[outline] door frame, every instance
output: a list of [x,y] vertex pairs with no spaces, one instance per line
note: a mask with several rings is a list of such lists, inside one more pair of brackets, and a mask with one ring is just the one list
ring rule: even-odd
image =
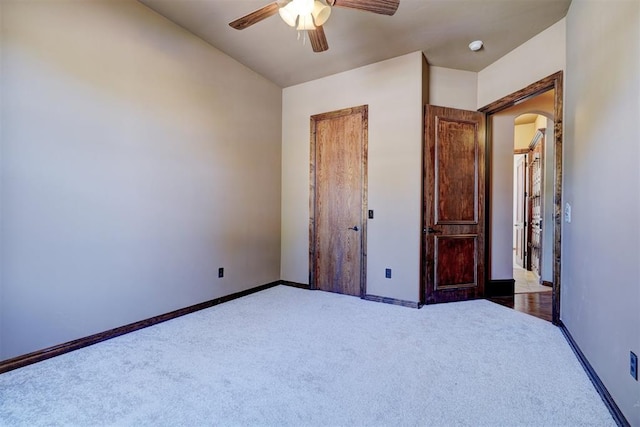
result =
[[362,137],[361,141],[362,161],[360,166],[361,178],[361,207],[360,254],[360,299],[366,295],[366,277],[367,267],[366,263],[368,204],[368,105],[357,106],[310,116],[310,164],[309,233],[309,289],[318,290],[315,276],[316,268],[316,224],[315,220],[316,212],[316,163],[317,159],[316,126],[317,121],[340,117],[357,113],[362,114]]
[[[488,153],[491,153],[492,135],[491,122],[490,117],[494,114],[516,105],[521,102],[552,89],[554,90],[554,175],[553,195],[554,199],[553,218],[553,257],[552,268],[553,272],[552,297],[552,323],[556,325],[560,323],[561,267],[562,202],[562,179],[563,173],[562,169],[563,119],[563,70],[555,73],[483,107],[477,110],[486,114],[486,140]],[[486,158],[487,164],[487,181],[486,226],[485,257],[486,267],[485,272],[487,281],[489,281],[491,266],[490,261],[491,239],[490,203],[491,193],[489,185],[489,180],[491,176],[491,157],[489,154]]]

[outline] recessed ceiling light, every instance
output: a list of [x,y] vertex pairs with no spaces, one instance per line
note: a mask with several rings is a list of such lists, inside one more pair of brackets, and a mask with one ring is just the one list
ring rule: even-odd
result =
[[478,40],[471,42],[469,45],[470,50],[474,51],[474,52],[479,50],[483,47],[483,43],[481,40]]

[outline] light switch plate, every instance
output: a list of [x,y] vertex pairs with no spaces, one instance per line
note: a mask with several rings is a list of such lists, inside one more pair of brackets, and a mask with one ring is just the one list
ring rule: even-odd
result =
[[566,203],[565,206],[564,214],[564,218],[565,222],[570,223],[571,223],[571,215],[572,217],[571,210],[571,205],[568,203]]

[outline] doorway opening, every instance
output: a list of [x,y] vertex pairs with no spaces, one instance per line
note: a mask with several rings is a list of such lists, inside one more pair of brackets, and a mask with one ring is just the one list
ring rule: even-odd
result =
[[[540,305],[551,306],[550,320],[556,325],[560,323],[561,267],[562,174],[563,106],[563,73],[560,71],[551,75],[484,107],[479,110],[487,115],[487,128],[489,152],[494,151],[490,157],[493,163],[489,163],[489,185],[495,184],[488,193],[487,209],[490,219],[488,223],[487,274],[491,283],[495,267],[497,280],[501,274],[509,274],[513,266],[513,231],[512,213],[507,212],[512,206],[513,194],[512,190],[513,140],[505,139],[498,141],[499,137],[507,135],[505,125],[513,126],[515,117],[526,112],[547,113],[553,121],[553,130],[547,128],[547,144],[553,147],[549,171],[552,181],[546,183],[551,192],[546,196],[552,200],[552,215],[549,223],[542,223],[551,233],[551,274],[552,292],[543,292],[512,295],[505,304],[521,311],[527,311],[527,306],[532,304],[536,310]],[[551,111],[542,111],[534,103],[543,101],[546,97],[551,101]],[[497,168],[508,181],[508,185],[500,187],[504,182],[496,179],[493,175]],[[537,296],[536,300],[530,301],[526,296]],[[502,213],[507,213],[506,218],[496,218]],[[503,187],[511,189],[505,193]]]

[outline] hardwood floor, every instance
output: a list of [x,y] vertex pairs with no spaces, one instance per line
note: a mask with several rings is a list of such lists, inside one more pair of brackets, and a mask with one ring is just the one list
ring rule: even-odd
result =
[[493,297],[488,300],[516,310],[522,312],[529,314],[547,321],[552,321],[552,292],[523,293],[505,297]]

